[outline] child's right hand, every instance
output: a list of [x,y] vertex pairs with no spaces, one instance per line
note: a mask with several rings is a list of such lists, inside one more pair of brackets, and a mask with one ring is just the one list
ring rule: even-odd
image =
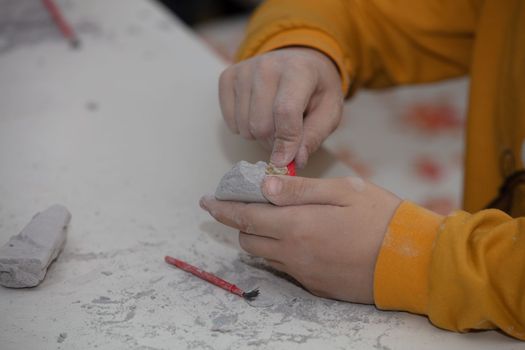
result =
[[309,157],[336,128],[341,118],[343,101],[340,75],[337,68],[330,58],[316,50],[308,48],[290,47],[263,54],[230,66],[221,75],[219,83],[219,94],[222,113],[229,129],[247,139],[255,139],[264,145],[272,149],[271,162],[280,168],[295,160],[298,167],[304,167]]

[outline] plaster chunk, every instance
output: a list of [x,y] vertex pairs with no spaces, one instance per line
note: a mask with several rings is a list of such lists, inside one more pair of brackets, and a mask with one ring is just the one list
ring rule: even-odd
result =
[[223,176],[217,187],[215,194],[216,199],[221,200],[247,202],[253,202],[268,203],[268,201],[261,192],[261,185],[266,173],[268,165],[266,162],[260,161],[254,164],[244,161],[240,161],[229,171]]
[[37,286],[45,277],[48,267],[57,257],[64,245],[66,240],[66,228],[71,219],[71,215],[65,207],[60,205],[53,205],[44,211],[36,214],[19,234],[12,237],[4,246],[0,248],[0,285],[11,288],[21,288]]

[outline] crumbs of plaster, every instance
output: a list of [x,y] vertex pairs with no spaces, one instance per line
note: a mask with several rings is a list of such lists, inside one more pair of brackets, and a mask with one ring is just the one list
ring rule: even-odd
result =
[[288,168],[286,167],[277,167],[271,163],[269,163],[266,167],[265,174],[268,175],[287,175],[288,173]]
[[414,243],[407,239],[404,239],[401,243],[399,240],[393,239],[391,232],[388,229],[384,237],[382,245],[383,247],[387,247],[392,250],[396,252],[400,255],[408,257],[416,257],[420,255],[419,251],[414,245]]
[[399,251],[401,255],[403,255],[407,257],[415,257],[419,256],[419,252],[418,251],[411,243],[407,243],[400,246],[398,250]]

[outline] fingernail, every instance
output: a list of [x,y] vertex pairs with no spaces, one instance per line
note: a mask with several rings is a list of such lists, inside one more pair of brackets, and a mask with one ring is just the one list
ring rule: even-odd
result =
[[199,201],[199,205],[203,210],[208,211],[209,211],[208,206],[209,201],[211,196],[210,195],[206,195],[202,197],[201,197]]
[[267,176],[265,181],[265,185],[266,191],[269,195],[277,195],[281,192],[282,188],[282,180],[275,176]]

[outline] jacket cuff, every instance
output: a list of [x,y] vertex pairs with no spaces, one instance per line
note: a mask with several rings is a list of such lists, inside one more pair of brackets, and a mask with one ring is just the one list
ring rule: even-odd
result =
[[409,202],[405,201],[398,208],[390,223],[376,262],[374,278],[374,298],[376,306],[381,309],[390,310],[400,310],[420,314],[427,314],[429,293],[429,270],[434,241],[444,217]]
[[335,64],[339,71],[342,83],[342,89],[345,96],[349,94],[351,80],[349,72],[352,71],[349,60],[345,59],[342,51],[338,43],[329,35],[319,30],[308,28],[296,28],[294,29],[287,29],[264,39],[254,42],[249,40],[239,49],[236,59],[238,61],[242,60],[267,52],[281,48],[295,46],[307,47],[318,50],[330,58]]

